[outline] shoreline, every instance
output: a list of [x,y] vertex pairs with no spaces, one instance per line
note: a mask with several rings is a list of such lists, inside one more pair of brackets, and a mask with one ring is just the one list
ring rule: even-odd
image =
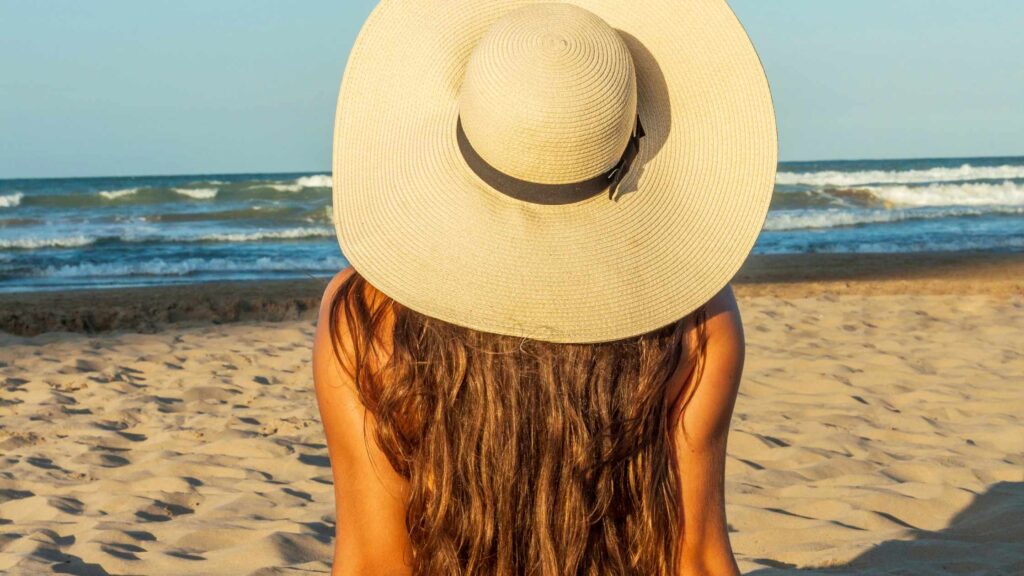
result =
[[[67,293],[57,291],[9,293],[0,294],[0,331],[19,336],[32,336],[49,332],[74,332],[91,334],[112,331],[152,333],[174,326],[314,319],[329,278],[290,280],[225,281],[171,286],[79,290]],[[752,255],[733,280],[738,297],[774,296],[795,298],[826,294],[985,294],[1003,297],[1024,296],[1024,253],[949,252],[945,253]]]

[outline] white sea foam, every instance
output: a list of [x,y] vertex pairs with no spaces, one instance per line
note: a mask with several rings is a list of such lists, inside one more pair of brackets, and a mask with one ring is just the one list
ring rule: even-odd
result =
[[1024,165],[1008,165],[992,167],[964,164],[956,168],[934,168],[923,170],[885,171],[855,171],[851,172],[833,171],[810,172],[806,173],[782,172],[777,173],[776,183],[786,185],[801,185],[846,187],[870,184],[947,182],[981,180],[1003,180],[1024,178]]
[[82,235],[58,237],[27,237],[8,239],[0,239],[0,249],[34,249],[58,247],[79,247],[88,245],[96,242],[95,238]]
[[195,199],[206,200],[216,198],[219,189],[213,188],[175,188],[174,191],[178,194]]
[[252,232],[228,232],[209,234],[167,234],[157,227],[146,225],[146,227],[135,227],[122,232],[117,238],[123,242],[163,242],[176,243],[199,242],[259,242],[265,240],[300,240],[304,238],[329,238],[335,235],[333,230],[320,227],[294,228],[275,230],[259,230]]
[[14,192],[16,193],[5,195],[0,195],[0,208],[10,208],[19,206],[24,194],[20,192]]
[[890,205],[908,207],[941,206],[978,206],[987,205],[1024,206],[1024,186],[1008,181],[998,184],[975,183],[971,184],[935,184],[917,187],[899,186],[871,186],[862,188],[873,196]]
[[135,195],[139,190],[139,188],[129,188],[131,189],[126,189],[111,191],[100,191],[98,194],[102,197],[109,200],[113,200],[129,196]]
[[248,232],[231,232],[200,235],[196,234],[167,233],[170,231],[154,226],[133,226],[118,229],[106,230],[88,235],[83,234],[51,237],[0,238],[0,249],[22,249],[26,250],[59,247],[79,247],[93,244],[100,240],[133,243],[148,243],[153,242],[176,243],[209,242],[240,243],[270,240],[283,240],[313,238],[326,238],[335,235],[332,229],[321,227],[308,227]]
[[295,239],[329,237],[335,235],[332,229],[317,227],[315,228],[295,228],[252,232],[211,234],[198,237],[194,240],[213,242],[253,242],[265,240],[284,239]]
[[820,244],[809,243],[793,243],[768,246],[760,245],[753,252],[760,254],[792,254],[812,252],[817,253],[899,253],[944,252],[982,250],[1024,250],[1024,237],[1006,237],[995,239],[985,238],[981,239],[968,236],[938,240],[930,239],[926,242],[851,242]]
[[69,278],[90,277],[163,276],[184,276],[199,272],[249,272],[336,271],[344,265],[340,258],[304,259],[296,260],[262,257],[254,261],[222,258],[192,258],[170,261],[159,258],[130,263],[82,263],[57,267],[49,266],[40,271],[40,276]]
[[315,175],[311,176],[301,177],[296,180],[296,184],[306,187],[313,188],[328,188],[332,187],[332,177],[329,175]]
[[213,242],[235,243],[256,242],[266,240],[281,240],[329,237],[335,235],[331,229],[320,227],[307,227],[280,229],[261,230],[250,232],[229,232],[206,234],[172,233],[169,229],[151,225],[130,227],[121,230],[119,234],[109,237],[123,242],[140,243],[158,242],[171,243]]
[[1024,215],[1024,206],[1016,207],[954,207],[930,210],[908,209],[885,210],[811,209],[778,210],[770,212],[764,226],[765,231],[785,231],[845,227],[866,224],[888,223],[915,220],[924,220],[956,217],[992,215]]
[[287,184],[273,184],[268,186],[278,191],[291,192],[298,192],[307,188],[328,188],[332,187],[332,177],[329,175],[315,175],[297,178],[293,183]]

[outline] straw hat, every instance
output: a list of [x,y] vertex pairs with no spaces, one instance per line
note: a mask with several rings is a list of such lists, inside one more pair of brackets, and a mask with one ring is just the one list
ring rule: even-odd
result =
[[769,207],[777,160],[777,139],[772,101],[763,69],[745,32],[724,0],[577,0],[557,3],[520,0],[382,0],[365,24],[351,52],[341,85],[334,136],[333,215],[339,242],[348,262],[377,289],[405,306],[432,317],[477,330],[555,342],[603,342],[638,335],[676,321],[704,304],[729,282],[751,250]]

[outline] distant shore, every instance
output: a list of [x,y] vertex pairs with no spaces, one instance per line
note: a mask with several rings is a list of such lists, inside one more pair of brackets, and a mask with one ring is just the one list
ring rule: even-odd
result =
[[[152,333],[171,325],[314,319],[328,278],[298,280],[221,282],[173,286],[0,294],[0,331],[25,336],[61,331],[91,333],[119,330]],[[802,297],[823,294],[971,294],[1024,295],[1024,253],[942,252],[938,253],[753,255],[733,281],[739,297],[767,295],[787,297]]]

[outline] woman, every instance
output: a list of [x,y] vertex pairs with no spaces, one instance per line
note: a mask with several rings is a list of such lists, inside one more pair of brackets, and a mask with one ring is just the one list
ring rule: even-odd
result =
[[339,98],[334,151],[334,217],[340,244],[351,266],[334,277],[324,294],[314,347],[314,379],[335,481],[337,528],[334,574],[738,574],[727,534],[723,486],[727,435],[743,364],[743,333],[729,282],[749,252],[765,218],[774,178],[777,141],[770,93],[756,54],[728,6],[720,0],[581,1],[574,4],[484,0],[384,0],[368,19],[350,56]]

